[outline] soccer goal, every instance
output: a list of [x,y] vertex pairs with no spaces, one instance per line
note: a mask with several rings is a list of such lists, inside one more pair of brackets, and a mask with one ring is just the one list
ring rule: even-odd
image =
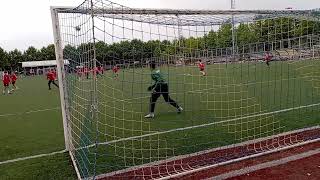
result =
[[[208,167],[239,160],[318,140],[320,136],[319,124],[320,116],[320,60],[315,47],[319,47],[320,27],[319,17],[308,10],[185,10],[163,9],[132,9],[107,0],[87,0],[77,7],[52,7],[51,10],[58,68],[61,101],[66,147],[69,152],[79,178],[108,179],[163,179],[188,174]],[[68,65],[63,64],[65,58],[70,61]],[[103,68],[105,73],[99,73]]]

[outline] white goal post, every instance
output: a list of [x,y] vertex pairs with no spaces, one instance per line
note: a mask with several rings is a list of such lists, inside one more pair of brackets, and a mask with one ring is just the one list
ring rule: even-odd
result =
[[67,151],[71,151],[69,142],[70,136],[68,128],[69,127],[68,123],[67,112],[66,112],[68,108],[67,109],[66,96],[67,96],[65,88],[66,88],[64,81],[65,76],[63,52],[61,35],[59,22],[58,13],[54,7],[51,7],[51,12],[52,24],[54,41],[55,49],[57,64],[58,77],[59,85],[61,107],[63,122],[64,134],[65,142],[65,146]]

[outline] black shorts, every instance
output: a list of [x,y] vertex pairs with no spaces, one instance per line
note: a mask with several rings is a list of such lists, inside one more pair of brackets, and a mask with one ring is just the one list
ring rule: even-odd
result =
[[12,85],[15,85],[16,81],[14,81],[13,80]]
[[168,85],[167,83],[158,83],[154,89],[154,93],[160,93],[158,94],[168,93],[169,90]]

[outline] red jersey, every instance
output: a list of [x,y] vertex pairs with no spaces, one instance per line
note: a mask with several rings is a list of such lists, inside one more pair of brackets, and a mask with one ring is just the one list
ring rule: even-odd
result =
[[77,69],[77,74],[81,75],[82,74],[82,70],[81,69]]
[[57,79],[57,75],[56,71],[53,71],[54,78]]
[[113,67],[113,72],[116,73],[118,72],[120,68],[116,66]]
[[4,84],[9,84],[10,82],[10,78],[9,74],[5,73],[4,73],[2,77],[2,80]]
[[266,53],[265,57],[265,61],[271,61],[272,57],[273,56],[268,53]]
[[98,70],[99,72],[103,72],[103,68],[100,66],[99,65]]
[[204,70],[205,68],[205,64],[201,62],[198,64],[198,67],[201,69],[199,70]]
[[16,74],[12,74],[11,77],[11,81],[14,82],[18,79],[17,78]]
[[98,73],[99,72],[99,68],[97,67],[96,67],[93,69],[94,73]]
[[47,75],[47,79],[53,81],[55,80],[55,76],[53,72],[48,72]]

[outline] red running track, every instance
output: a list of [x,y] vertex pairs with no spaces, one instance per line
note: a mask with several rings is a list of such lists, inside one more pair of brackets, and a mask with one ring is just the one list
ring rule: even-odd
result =
[[260,170],[251,173],[236,177],[233,178],[229,178],[229,180],[257,180],[261,179],[266,180],[320,180],[320,154],[318,154],[302,159],[290,162],[286,164],[273,167]]

